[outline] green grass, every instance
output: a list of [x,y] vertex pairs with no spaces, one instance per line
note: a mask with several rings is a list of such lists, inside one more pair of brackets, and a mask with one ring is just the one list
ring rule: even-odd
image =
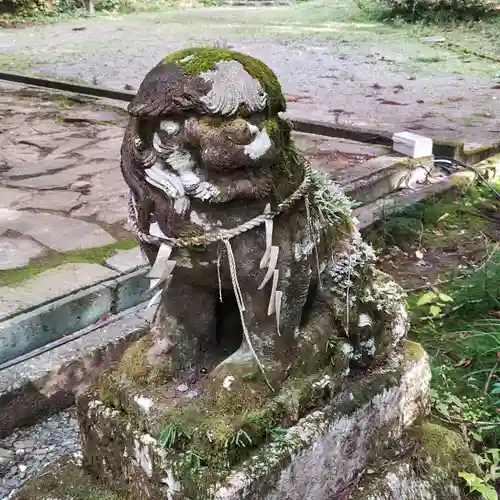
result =
[[59,253],[53,252],[47,257],[33,262],[22,268],[10,270],[0,271],[0,286],[14,286],[47,270],[63,264],[74,263],[92,263],[103,264],[107,259],[113,255],[116,250],[134,248],[138,243],[134,240],[128,240],[97,248],[86,249],[63,253]]
[[[488,188],[475,187],[464,195],[456,192],[451,192],[440,198],[429,199],[388,220],[366,236],[381,252],[381,256],[390,255],[396,245],[403,256],[397,264],[397,278],[409,291],[409,305],[412,322],[410,337],[420,342],[430,354],[433,374],[432,393],[435,415],[439,418],[483,433],[487,442],[493,445],[500,439],[500,399],[495,390],[500,382],[500,319],[495,316],[500,310],[500,247],[493,237],[496,227],[500,228],[500,220],[495,224],[484,217],[486,212],[490,216],[500,211],[500,203]],[[422,252],[423,260],[432,263],[434,277],[428,286],[416,286],[420,274],[429,272],[428,266],[424,272],[416,266],[415,251]]]

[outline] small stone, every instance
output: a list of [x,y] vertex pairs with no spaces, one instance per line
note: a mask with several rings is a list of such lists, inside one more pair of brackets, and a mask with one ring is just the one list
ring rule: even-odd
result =
[[0,447],[0,459],[4,458],[7,459],[11,458],[11,459],[15,457],[15,453],[11,450],[4,448]]
[[[20,190],[9,188],[0,187],[0,206],[8,208],[21,200],[29,195],[27,192]],[[4,175],[4,173],[1,174]]]
[[16,455],[15,454],[12,450],[9,450],[4,448],[0,448],[0,477],[3,475],[15,460]]
[[125,250],[118,250],[116,254],[106,260],[106,265],[112,269],[122,273],[126,272],[130,272],[141,267],[145,266],[149,263],[142,252],[140,246]]
[[51,210],[56,211],[69,212],[80,204],[78,200],[81,194],[65,190],[63,191],[40,191],[14,205],[16,209],[41,210]]
[[70,190],[74,191],[85,192],[89,190],[92,186],[91,182],[80,180],[82,181],[78,181],[74,182],[70,187]]
[[19,471],[22,473],[26,472],[27,468],[28,467],[24,464],[19,464],[18,467]]
[[421,37],[420,40],[421,41],[425,43],[441,43],[446,41],[446,38],[442,36],[429,36],[427,37]]
[[14,443],[14,447],[17,449],[32,449],[36,446],[36,442],[33,440],[27,439],[25,440],[20,440]]
[[123,119],[123,115],[113,111],[93,109],[81,109],[79,108],[75,110],[73,109],[67,110],[61,113],[61,116],[65,122],[87,122],[91,123],[100,122],[100,123],[117,121]]

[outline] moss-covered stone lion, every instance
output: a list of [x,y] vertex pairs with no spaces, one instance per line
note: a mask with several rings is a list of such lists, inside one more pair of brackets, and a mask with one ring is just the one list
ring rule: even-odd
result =
[[[306,376],[326,367],[346,374],[352,366],[364,365],[391,353],[406,333],[406,318],[402,290],[374,267],[374,252],[362,240],[352,221],[350,201],[327,178],[312,170],[293,144],[290,124],[280,115],[287,105],[277,78],[265,64],[251,57],[233,51],[214,48],[188,49],[169,55],[148,73],[129,107],[130,119],[123,141],[121,167],[130,191],[130,221],[152,266],[150,278],[160,300],[159,310],[150,332],[128,351],[112,378],[118,386],[153,387],[182,374],[205,379],[202,396],[221,406],[228,397],[234,410],[249,392],[252,406],[258,406],[292,377]],[[348,365],[331,363],[340,347]]]

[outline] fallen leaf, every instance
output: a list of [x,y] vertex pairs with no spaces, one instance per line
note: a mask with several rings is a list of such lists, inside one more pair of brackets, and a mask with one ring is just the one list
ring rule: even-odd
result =
[[440,314],[442,309],[438,306],[436,305],[431,305],[429,309],[431,316],[435,316],[434,317]]
[[382,104],[389,105],[407,106],[409,104],[400,102],[384,99],[380,98],[376,100]]

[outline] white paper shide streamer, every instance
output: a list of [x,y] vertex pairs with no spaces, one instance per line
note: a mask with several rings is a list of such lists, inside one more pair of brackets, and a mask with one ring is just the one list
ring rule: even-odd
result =
[[[260,268],[263,269],[267,266],[267,271],[263,280],[257,290],[262,290],[268,282],[272,279],[271,293],[267,312],[269,316],[276,313],[276,322],[278,334],[280,334],[280,319],[282,292],[277,290],[279,278],[279,269],[276,269],[279,255],[279,246],[272,246],[273,228],[273,220],[271,217],[265,221],[265,228],[266,248],[260,263]],[[267,204],[264,210],[264,214],[271,214],[271,209],[270,204]]]

